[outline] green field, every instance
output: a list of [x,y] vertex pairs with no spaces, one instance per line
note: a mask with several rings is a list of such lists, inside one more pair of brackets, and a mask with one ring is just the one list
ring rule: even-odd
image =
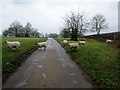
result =
[[[22,61],[23,61],[25,60],[20,61],[20,59],[19,59],[22,54],[28,51],[34,47],[35,47],[35,43],[38,42],[46,41],[48,39],[46,38],[2,38],[2,64],[3,76],[2,74],[3,78],[3,82],[5,77],[6,78],[7,77],[9,73],[13,72],[17,67],[18,65],[19,67],[19,63],[20,65]],[[7,44],[4,42],[5,40],[14,41],[19,41],[21,44],[21,46],[18,50],[14,51],[8,48]]]
[[[56,39],[74,59],[76,63],[78,63],[83,69],[83,70],[87,72],[87,74],[91,77],[94,82],[95,80],[96,85],[99,87],[105,88],[106,87],[110,88],[111,87],[120,87],[120,82],[119,77],[120,79],[120,73],[118,69],[120,68],[118,62],[118,61],[120,58],[118,55],[118,53],[120,50],[117,49],[119,48],[114,48],[106,44],[107,43],[103,43],[90,39],[86,39],[86,44],[84,46],[80,46],[78,50],[70,51],[69,47],[67,46],[69,45],[62,45],[64,44],[60,41],[63,39],[59,38],[56,38]],[[73,42],[75,41],[71,41],[68,39],[66,39],[70,41],[68,42]]]

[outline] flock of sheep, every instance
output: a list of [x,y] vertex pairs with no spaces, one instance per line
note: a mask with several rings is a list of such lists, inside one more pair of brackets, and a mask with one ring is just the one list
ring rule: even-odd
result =
[[[20,48],[21,44],[19,41],[6,41],[8,40],[4,41],[7,43],[8,48],[12,49],[13,50],[18,50],[16,49]],[[46,42],[36,42],[36,46],[39,48],[44,48],[45,51],[46,49],[46,44],[47,46]]]
[[[78,42],[72,43],[68,43],[68,41],[66,40],[62,40],[62,41],[64,45],[68,45],[71,50],[79,48],[79,45],[85,45],[86,41],[84,40],[79,40]],[[109,39],[108,39],[107,38],[106,43],[112,43],[114,41]]]
[[64,45],[68,45],[71,50],[74,49],[80,48],[79,47],[79,45],[85,45],[86,41],[85,43],[85,40],[81,40],[78,42],[70,43],[69,44],[67,40],[64,40],[62,41]]
[[[73,43],[68,43],[68,41],[66,40],[61,41],[65,44],[63,45],[69,45],[70,50],[71,49],[74,49],[79,48],[79,45],[85,45],[86,41],[84,40],[80,40],[79,42]],[[6,42],[8,47],[13,50],[18,50],[16,49],[20,48],[21,44],[19,41],[7,41],[6,39],[5,43]],[[46,49],[47,43],[45,42],[36,42],[36,45],[37,47],[42,49],[43,47],[45,51]],[[112,40],[107,39],[106,42],[107,43],[112,43],[114,41]]]

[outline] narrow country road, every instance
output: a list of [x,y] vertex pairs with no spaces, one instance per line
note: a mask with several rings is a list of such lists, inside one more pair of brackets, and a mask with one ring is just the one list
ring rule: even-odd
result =
[[85,78],[78,66],[71,60],[69,56],[57,41],[51,38],[50,37],[47,41],[47,49],[45,50],[39,50],[39,49],[34,52],[33,53],[17,71],[11,75],[9,79],[4,83],[3,88],[89,88],[93,87]]

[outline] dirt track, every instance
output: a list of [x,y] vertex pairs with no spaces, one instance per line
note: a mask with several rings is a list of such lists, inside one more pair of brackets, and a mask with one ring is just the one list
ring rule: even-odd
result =
[[25,62],[15,73],[13,73],[3,86],[3,88],[88,88],[93,87],[85,78],[81,71],[78,67],[70,58],[68,54],[66,54],[65,50],[61,47],[59,43],[58,43],[53,39],[48,39],[47,42],[47,48],[44,52],[44,50],[39,50],[39,49],[34,52]]

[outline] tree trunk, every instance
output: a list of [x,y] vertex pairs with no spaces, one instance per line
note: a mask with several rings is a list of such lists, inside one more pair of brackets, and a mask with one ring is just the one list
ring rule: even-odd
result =
[[17,29],[15,29],[15,37],[17,37]]
[[97,35],[100,35],[100,30],[97,30]]
[[72,28],[71,36],[71,40],[74,40],[74,32]]
[[77,37],[78,39],[78,29],[76,27],[74,37],[75,42],[76,41],[78,41]]
[[74,40],[74,37],[72,33],[71,36],[71,40]]
[[78,41],[77,36],[75,36],[74,40],[77,41]]

